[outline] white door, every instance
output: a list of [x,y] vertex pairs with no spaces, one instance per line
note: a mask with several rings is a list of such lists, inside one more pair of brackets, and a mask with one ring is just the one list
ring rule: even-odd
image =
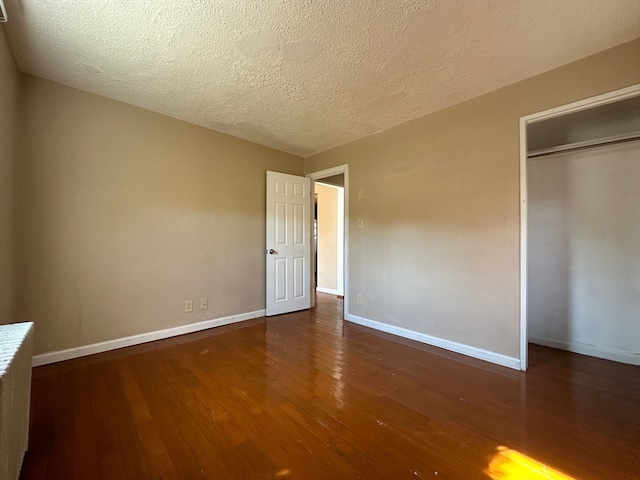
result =
[[266,216],[266,314],[269,316],[311,308],[310,281],[311,244],[310,240],[311,222],[310,179],[293,175],[267,171]]

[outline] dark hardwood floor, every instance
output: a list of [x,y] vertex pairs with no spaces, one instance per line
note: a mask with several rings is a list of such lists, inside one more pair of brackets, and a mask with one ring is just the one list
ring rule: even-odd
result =
[[534,479],[538,478],[623,479],[640,478],[640,368],[531,345],[530,368],[526,374],[381,333],[342,321],[342,301],[319,293],[319,305],[313,310],[242,323],[33,369],[31,442],[24,463],[21,479],[252,479],[424,478],[451,479]]

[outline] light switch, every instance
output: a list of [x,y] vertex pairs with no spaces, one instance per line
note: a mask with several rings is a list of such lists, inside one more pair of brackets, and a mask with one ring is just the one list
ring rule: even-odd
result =
[[364,227],[364,220],[362,219],[358,219],[357,222],[357,228],[359,229],[363,229]]
[[363,199],[364,197],[364,191],[363,189],[359,189],[357,192],[357,198],[359,199]]

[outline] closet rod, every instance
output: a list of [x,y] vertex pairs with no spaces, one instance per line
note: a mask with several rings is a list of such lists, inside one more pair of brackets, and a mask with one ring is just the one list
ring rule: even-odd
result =
[[601,146],[623,143],[640,139],[640,131],[612,136],[568,144],[554,147],[532,151],[527,153],[527,157],[528,159],[541,157],[555,154]]

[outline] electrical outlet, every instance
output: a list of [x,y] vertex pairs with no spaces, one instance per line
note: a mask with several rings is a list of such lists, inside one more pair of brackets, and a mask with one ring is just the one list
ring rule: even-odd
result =
[[208,299],[205,297],[201,298],[200,299],[200,310],[204,310],[208,309]]
[[363,296],[360,294],[359,294],[356,296],[356,300],[357,304],[362,305],[363,303]]
[[185,313],[188,313],[193,311],[193,301],[191,300],[186,300],[184,303],[184,309]]

